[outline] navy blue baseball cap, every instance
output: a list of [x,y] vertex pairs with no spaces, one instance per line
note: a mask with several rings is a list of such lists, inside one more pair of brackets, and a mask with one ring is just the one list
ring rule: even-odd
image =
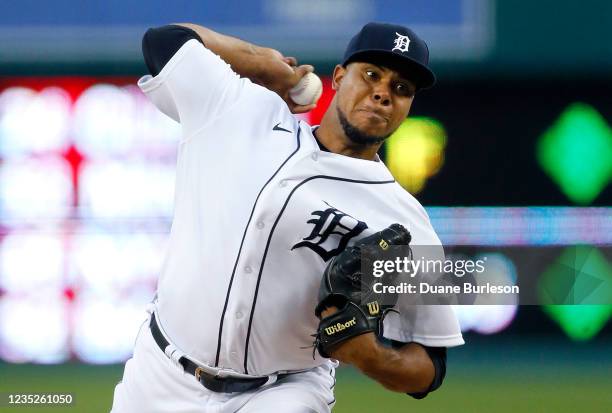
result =
[[371,22],[365,25],[350,41],[345,52],[342,65],[345,66],[352,62],[367,62],[381,65],[398,71],[409,80],[414,81],[418,89],[430,88],[436,81],[435,75],[428,65],[429,61],[429,53],[427,44],[410,29],[403,26],[384,23]]

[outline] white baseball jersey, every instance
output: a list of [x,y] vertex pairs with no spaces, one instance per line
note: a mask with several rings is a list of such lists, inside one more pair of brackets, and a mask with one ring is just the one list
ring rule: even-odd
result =
[[[405,226],[412,234],[412,244],[441,245],[422,206],[397,184],[383,162],[358,159],[320,150],[309,125],[296,119],[278,95],[239,76],[220,58],[195,40],[190,40],[177,52],[156,77],[144,76],[138,84],[159,109],[182,124],[183,134],[178,155],[174,218],[170,235],[169,250],[158,284],[158,319],[173,343],[190,357],[210,365],[234,369],[238,372],[256,375],[270,374],[279,371],[311,368],[325,362],[318,354],[313,361],[312,336],[319,324],[314,314],[322,272],[331,258],[348,245],[396,222]],[[392,314],[385,320],[385,336],[404,342],[414,341],[430,346],[452,346],[464,343],[452,308],[445,306],[402,306],[400,297],[399,315]]]

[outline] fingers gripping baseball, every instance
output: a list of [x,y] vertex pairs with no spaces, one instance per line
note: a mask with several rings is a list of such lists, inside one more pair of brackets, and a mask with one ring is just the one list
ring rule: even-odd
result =
[[295,79],[297,80],[294,85],[297,85],[301,79],[309,73],[313,73],[315,68],[311,65],[301,65],[295,67]]
[[265,66],[259,71],[258,75],[251,79],[255,82],[278,94],[286,103],[289,107],[292,113],[303,113],[311,110],[317,105],[311,104],[303,104],[297,103],[290,98],[290,91],[294,88],[298,86],[300,82],[308,73],[312,73],[314,69],[312,65],[297,65],[297,58],[285,56],[279,51],[271,48],[259,48],[258,53],[263,57],[266,62]]
[[286,56],[282,58],[284,62],[292,67],[296,67],[297,65],[297,59],[294,57]]
[[302,113],[307,112],[315,108],[316,104],[322,93],[322,83],[318,76],[313,73],[314,69],[312,65],[303,65],[295,68],[294,84],[288,92],[285,100],[293,113]]

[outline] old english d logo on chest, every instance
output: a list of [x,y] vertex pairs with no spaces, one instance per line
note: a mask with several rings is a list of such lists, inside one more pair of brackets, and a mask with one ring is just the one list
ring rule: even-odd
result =
[[344,250],[352,238],[358,235],[368,228],[367,224],[333,207],[324,201],[329,208],[323,210],[315,211],[310,214],[316,217],[306,222],[314,225],[309,236],[308,236],[293,246],[292,250],[302,247],[307,247],[316,253],[326,262]]

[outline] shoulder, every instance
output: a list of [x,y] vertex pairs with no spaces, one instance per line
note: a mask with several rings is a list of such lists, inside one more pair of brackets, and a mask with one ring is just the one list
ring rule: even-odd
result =
[[393,186],[393,190],[396,197],[398,201],[405,209],[410,216],[419,218],[424,220],[428,223],[430,223],[430,219],[428,214],[425,209],[419,201],[411,194],[402,187],[399,183],[395,182]]
[[432,225],[428,214],[425,209],[417,199],[403,188],[395,181],[392,191],[400,211],[401,218],[401,222],[411,232],[413,245],[419,245],[440,246],[441,242],[435,230]]
[[240,96],[234,99],[232,104],[228,109],[224,116],[231,119],[235,122],[238,118],[246,126],[254,123],[258,124],[268,119],[287,123],[290,119],[292,123],[295,119],[285,101],[276,93],[244,77],[240,77],[238,81],[240,85]]

